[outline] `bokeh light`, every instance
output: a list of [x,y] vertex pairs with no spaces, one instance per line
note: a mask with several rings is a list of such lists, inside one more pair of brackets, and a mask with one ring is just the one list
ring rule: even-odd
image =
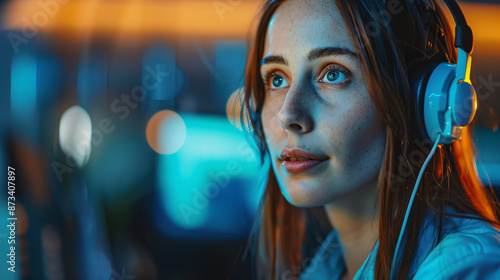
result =
[[66,110],[61,117],[59,131],[59,141],[62,151],[73,158],[78,167],[83,167],[87,162],[90,156],[91,148],[92,128],[91,119],[86,110],[79,106],[75,105]]
[[230,95],[226,104],[226,115],[230,123],[235,127],[242,131],[241,120],[240,116],[241,110],[242,99],[244,92],[243,93],[243,88],[239,88]]
[[186,126],[180,115],[173,111],[169,110],[162,110],[151,117],[146,128],[146,135],[149,146],[157,153],[165,155],[176,153],[184,144],[186,137]]

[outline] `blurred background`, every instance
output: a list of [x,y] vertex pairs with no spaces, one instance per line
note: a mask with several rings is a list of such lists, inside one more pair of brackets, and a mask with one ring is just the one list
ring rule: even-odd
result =
[[[240,258],[246,245],[269,168],[268,162],[261,166],[253,145],[235,122],[239,115],[238,94],[243,84],[248,28],[261,1],[243,0],[0,0],[0,165],[6,172],[0,172],[0,181],[7,182],[7,166],[15,168],[16,263],[15,272],[8,271],[10,231],[8,227],[7,186],[0,191],[0,279],[250,279],[250,260]],[[478,108],[475,124],[475,138],[479,150],[478,171],[483,181],[500,187],[500,134],[498,130],[500,105],[500,34],[500,2],[483,0],[459,2],[475,35],[472,71],[472,79],[478,95]]]

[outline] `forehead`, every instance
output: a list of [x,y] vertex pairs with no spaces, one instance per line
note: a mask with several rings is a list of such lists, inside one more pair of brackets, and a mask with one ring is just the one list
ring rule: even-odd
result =
[[332,46],[349,48],[354,50],[354,45],[349,36],[349,31],[337,7],[332,0],[290,0],[282,4],[277,10],[271,19],[267,31],[265,43],[265,54],[276,53],[285,53],[292,50],[296,55],[302,50],[306,51],[313,48],[320,47]]

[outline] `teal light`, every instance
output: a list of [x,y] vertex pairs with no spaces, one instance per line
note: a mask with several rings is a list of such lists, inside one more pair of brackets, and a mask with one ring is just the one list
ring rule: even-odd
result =
[[495,187],[500,187],[500,148],[497,143],[500,141],[500,131],[498,130],[494,131],[489,128],[480,126],[476,126],[474,129],[475,134],[474,137],[474,141],[478,151],[478,157],[476,161],[478,173],[480,178],[484,184],[489,185],[490,183]]
[[12,125],[14,130],[19,134],[34,141],[37,134],[37,130],[38,126],[35,125],[37,94],[36,86],[37,82],[37,65],[35,56],[33,54],[25,52],[12,57],[11,72],[11,103]]
[[267,175],[265,167],[261,170],[258,158],[248,143],[241,131],[232,126],[225,117],[202,115],[196,115],[180,114],[186,125],[187,133],[184,145],[173,155],[159,155],[158,172],[158,182],[160,197],[166,215],[176,227],[189,230],[209,230],[230,233],[238,230],[238,212],[243,207],[245,211],[254,212],[261,194],[259,189],[263,176]]

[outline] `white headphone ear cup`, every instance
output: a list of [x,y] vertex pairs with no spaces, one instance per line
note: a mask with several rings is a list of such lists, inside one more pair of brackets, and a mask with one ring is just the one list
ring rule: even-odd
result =
[[456,126],[466,126],[471,123],[471,122],[474,117],[477,107],[477,102],[476,93],[474,87],[470,83],[466,82],[461,82],[457,84],[455,93],[452,97],[453,111],[453,116],[454,122]]
[[[423,106],[424,117],[426,129],[429,137],[432,142],[435,142],[439,133],[445,136],[445,127],[446,123],[452,124],[451,118],[447,117],[444,112],[447,110],[448,94],[449,89],[452,82],[455,77],[455,71],[456,65],[443,62],[436,67],[431,74],[426,88]],[[439,144],[450,144],[454,140],[442,136]]]

